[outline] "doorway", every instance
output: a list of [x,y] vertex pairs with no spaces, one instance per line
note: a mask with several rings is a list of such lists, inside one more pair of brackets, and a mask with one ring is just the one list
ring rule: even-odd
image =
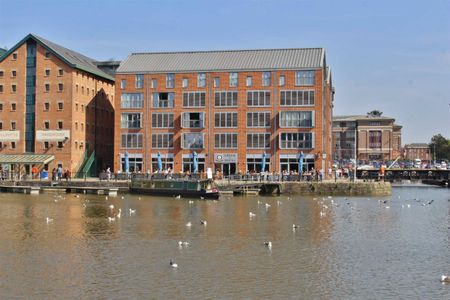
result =
[[236,174],[236,163],[222,163],[221,166],[221,173],[224,175],[222,176],[227,176]]

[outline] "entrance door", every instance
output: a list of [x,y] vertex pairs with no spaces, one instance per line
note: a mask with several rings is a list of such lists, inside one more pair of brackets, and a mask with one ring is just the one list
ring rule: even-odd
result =
[[236,163],[223,163],[222,166],[222,173],[224,176],[228,176],[234,174],[236,174]]

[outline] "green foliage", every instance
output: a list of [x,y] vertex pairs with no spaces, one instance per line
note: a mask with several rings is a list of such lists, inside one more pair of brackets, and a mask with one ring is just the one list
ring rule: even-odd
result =
[[380,116],[384,113],[378,110],[373,110],[367,113],[368,116],[377,117],[382,117]]
[[429,145],[430,149],[430,152],[434,155],[435,152],[436,158],[435,156],[436,161],[446,160],[450,160],[450,140],[444,137],[440,134],[437,134],[432,137]]

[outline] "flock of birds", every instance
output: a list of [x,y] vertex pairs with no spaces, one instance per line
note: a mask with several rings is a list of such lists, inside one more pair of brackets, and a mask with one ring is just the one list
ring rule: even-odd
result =
[[[330,196],[320,198],[312,198],[315,200],[321,205],[321,209],[318,215],[322,218],[326,215],[330,205],[336,207],[341,206]],[[107,218],[109,223],[114,222],[122,217],[122,209],[118,208],[116,211],[114,205],[110,203],[109,208],[110,214]],[[434,201],[434,199],[423,201],[415,197],[414,202],[418,202],[422,206],[431,205]],[[439,281],[445,284],[450,283],[450,276],[442,275]],[[390,209],[389,200],[378,200],[380,205],[384,205],[385,209]],[[187,241],[178,241],[178,248],[188,247],[191,244]],[[271,251],[273,245],[271,241],[265,241],[261,244]],[[168,261],[171,268],[178,268],[178,264],[171,259]],[[66,198],[61,195],[56,195],[54,199],[55,203]],[[251,221],[257,216],[255,212],[249,211],[249,217]],[[136,209],[129,208],[128,215],[131,216],[136,214]],[[345,198],[347,207],[348,206],[352,211],[354,208],[348,200],[348,198]],[[54,222],[54,219],[47,216],[46,219],[46,223],[50,224]],[[264,205],[266,212],[270,209],[272,205],[266,202]],[[401,204],[401,208],[411,208],[411,203]],[[296,224],[292,224],[292,230],[295,231],[301,227]],[[200,220],[200,225],[207,226],[207,220]],[[192,227],[192,222],[190,221],[186,223],[186,227]],[[87,207],[86,203],[90,201],[86,200],[82,205],[84,209]],[[282,205],[282,201],[279,200],[276,202],[278,206]],[[263,204],[259,199],[256,204],[259,206]],[[188,204],[193,204],[194,200],[188,200]],[[181,199],[181,195],[175,196],[176,199]],[[109,197],[105,195],[105,201],[108,201]],[[292,200],[291,196],[286,198],[288,201]],[[79,195],[74,195],[75,198],[79,198]],[[398,200],[402,197],[398,196]],[[137,199],[141,200],[141,196]],[[125,198],[122,195],[122,200]],[[205,198],[201,197],[202,201]],[[369,197],[367,200],[371,200]],[[216,202],[217,200],[212,201]]]

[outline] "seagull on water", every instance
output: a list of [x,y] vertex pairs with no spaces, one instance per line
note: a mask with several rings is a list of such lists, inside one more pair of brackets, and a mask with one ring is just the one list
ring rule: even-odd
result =
[[189,200],[188,202],[189,204],[193,204],[195,202],[193,200]]
[[266,209],[270,208],[272,206],[270,204],[266,203],[265,205]]
[[177,195],[175,198],[177,199],[181,199],[181,195]]
[[136,213],[136,209],[133,209],[129,208],[129,215],[135,214]]
[[442,275],[441,278],[440,282],[441,281],[443,283],[450,283],[450,276]]
[[185,241],[178,241],[178,244],[180,248],[184,246],[186,247],[189,246],[189,242]]
[[294,230],[299,228],[299,226],[295,224],[293,224],[292,227]]
[[189,221],[186,225],[186,227],[191,227],[192,225],[191,221],[190,223]]
[[121,217],[121,209],[119,208],[117,215],[116,215],[119,220]]
[[271,249],[272,247],[272,242],[270,241],[266,241],[263,243],[267,248]]
[[108,221],[110,222],[114,222],[116,218],[114,217],[108,217]]
[[256,214],[252,212],[249,212],[249,217],[252,218],[256,216]]
[[52,223],[53,221],[53,219],[48,217],[46,217],[46,223],[49,224],[47,223]]
[[177,268],[178,266],[178,264],[172,261],[174,260],[170,259],[170,266],[173,268]]
[[200,220],[200,223],[205,226],[207,225],[207,221],[205,220]]
[[110,206],[109,204],[109,209],[113,210],[114,209],[114,205],[112,203]]

